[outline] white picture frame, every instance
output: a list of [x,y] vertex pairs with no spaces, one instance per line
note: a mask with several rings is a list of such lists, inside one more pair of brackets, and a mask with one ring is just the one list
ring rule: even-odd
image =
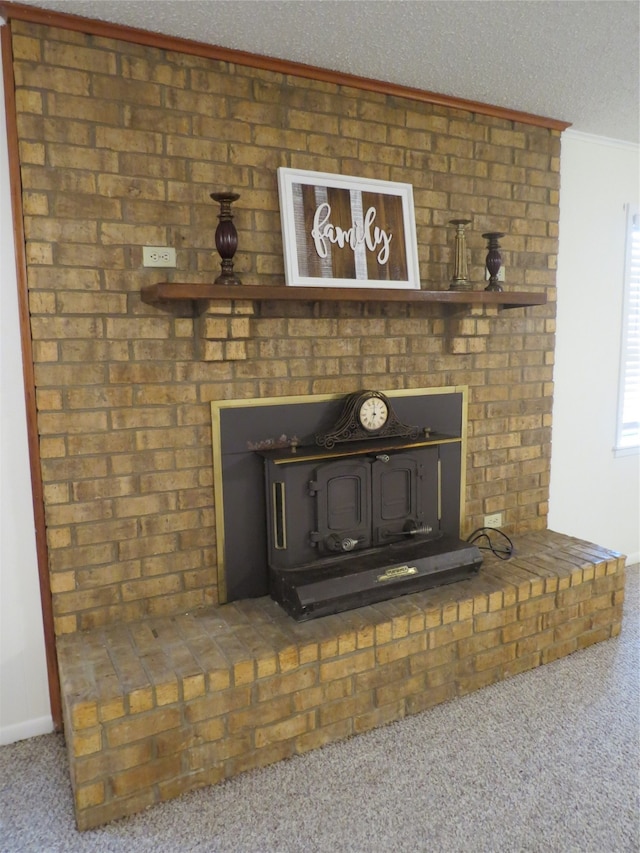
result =
[[410,184],[279,167],[278,184],[285,265],[286,286],[393,289],[420,289],[420,283],[413,194],[413,188]]

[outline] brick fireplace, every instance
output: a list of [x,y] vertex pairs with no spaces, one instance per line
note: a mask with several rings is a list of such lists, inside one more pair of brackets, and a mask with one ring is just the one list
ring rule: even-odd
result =
[[[554,350],[560,135],[559,123],[462,107],[267,67],[180,46],[161,37],[135,38],[93,24],[66,26],[64,15],[30,20],[28,10],[10,21],[9,73],[15,78],[15,128],[24,248],[24,277],[37,414],[37,443],[46,530],[47,569],[78,824],[83,829],[204,784],[403,716],[615,634],[620,625],[623,558],[547,530]],[[220,606],[218,510],[214,496],[210,411],[211,403],[309,395],[344,395],[364,387],[403,392],[448,387],[468,388],[461,536],[482,525],[484,514],[500,513],[519,550],[519,561],[503,564],[491,557],[477,580],[297,627],[263,597]],[[231,188],[241,194],[233,209],[240,239],[234,269],[251,288],[285,287],[276,175],[280,166],[404,182],[413,186],[422,289],[447,292],[453,269],[453,217],[473,220],[467,230],[472,287],[484,289],[485,232],[501,232],[508,290],[545,297],[531,307],[407,301],[269,300],[189,297],[164,304],[141,299],[141,289],[166,280],[203,287],[220,272],[214,237],[218,213],[210,192]],[[142,267],[142,246],[175,246],[178,268],[160,272]]]
[[[551,428],[560,134],[557,130],[350,88],[24,21],[12,21],[13,50],[31,330],[54,623],[58,635],[151,616],[168,615],[217,602],[216,529],[211,470],[210,401],[346,393],[362,388],[404,389],[467,385],[469,391],[464,534],[481,525],[484,514],[502,512],[506,529],[521,532],[546,528]],[[220,272],[214,239],[218,211],[208,194],[223,183],[241,193],[234,207],[239,236],[236,270],[246,285],[283,285],[283,265],[276,169],[283,165],[404,180],[413,185],[422,287],[446,291],[452,274],[453,234],[448,220],[461,211],[474,220],[468,231],[471,281],[481,290],[486,247],[482,232],[502,230],[508,289],[546,294],[546,305],[501,311],[496,307],[359,301],[335,303],[208,300],[148,305],[140,299],[141,287],[167,278],[167,272],[142,268],[142,245],[175,245],[178,267],[169,277],[198,285],[210,281]]]

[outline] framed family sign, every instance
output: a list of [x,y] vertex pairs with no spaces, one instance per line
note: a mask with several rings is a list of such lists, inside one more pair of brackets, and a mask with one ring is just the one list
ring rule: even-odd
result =
[[310,286],[412,289],[420,289],[413,194],[410,184],[335,175],[280,167],[277,171],[285,262],[285,279],[288,286]]

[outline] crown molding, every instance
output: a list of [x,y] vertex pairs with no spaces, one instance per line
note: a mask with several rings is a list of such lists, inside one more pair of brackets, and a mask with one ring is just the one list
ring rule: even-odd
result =
[[572,139],[589,143],[635,151],[640,151],[640,143],[636,142],[597,135],[571,129],[568,129],[563,135],[563,139]]

